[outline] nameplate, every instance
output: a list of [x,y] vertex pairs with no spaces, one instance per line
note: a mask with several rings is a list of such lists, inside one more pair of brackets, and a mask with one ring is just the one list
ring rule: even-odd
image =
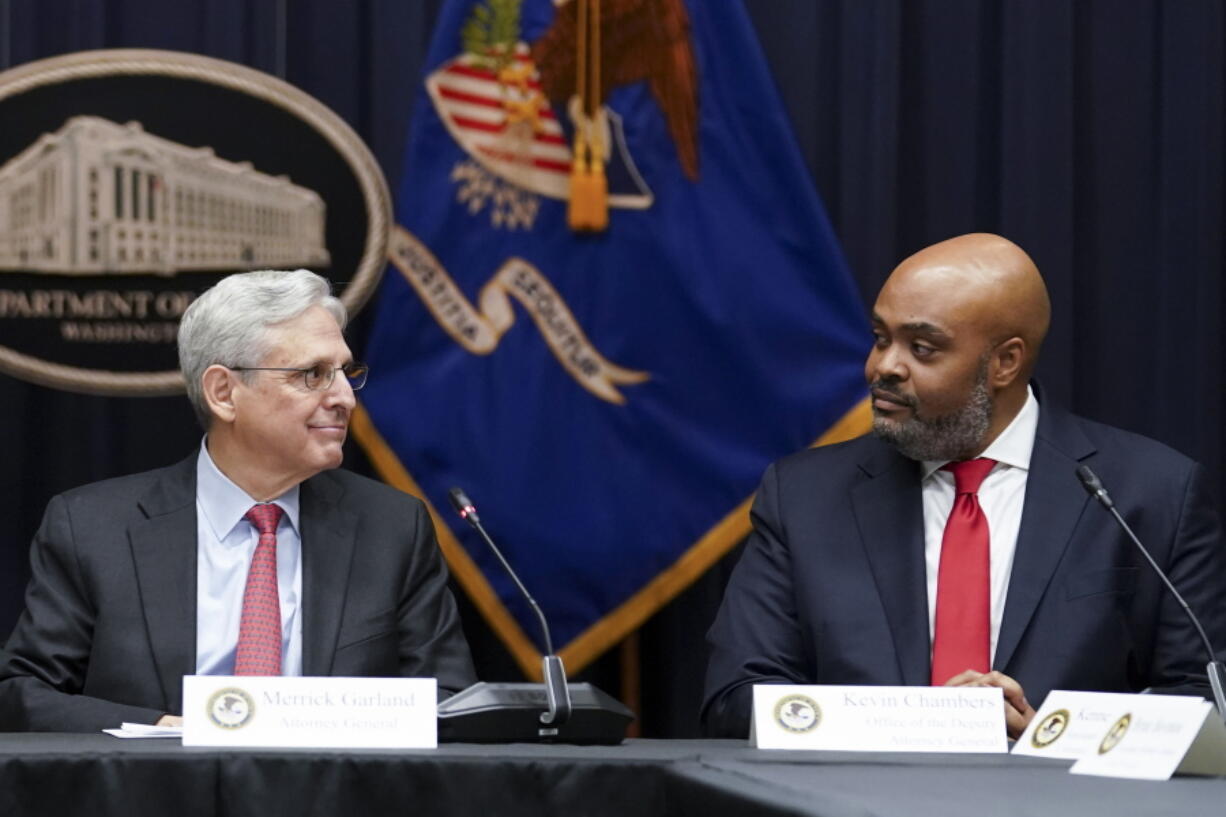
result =
[[765,749],[788,749],[907,752],[1003,753],[1007,751],[1003,696],[999,688],[909,687],[800,685],[755,685],[750,744]]
[[267,677],[263,676],[185,676],[183,680],[183,746],[354,748],[437,748],[437,681],[432,678]]
[[1090,748],[1069,770],[1074,774],[1155,780],[1167,780],[1174,774],[1226,775],[1226,727],[1212,703],[1194,697],[1151,695],[1136,695],[1112,712],[1110,720],[1098,733]]
[[1012,754],[1076,760],[1095,752],[1108,729],[1126,712],[1137,696],[1133,694],[1054,690],[1049,693],[1038,711],[1014,746]]

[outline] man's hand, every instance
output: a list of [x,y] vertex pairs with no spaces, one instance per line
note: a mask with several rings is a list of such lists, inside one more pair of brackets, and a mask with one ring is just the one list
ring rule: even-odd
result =
[[166,714],[159,719],[155,725],[160,726],[179,727],[183,726],[183,717]]
[[1020,684],[1010,677],[996,671],[982,673],[972,670],[967,670],[948,680],[944,686],[959,687],[996,687],[1002,689],[1004,695],[1007,735],[1014,740],[1020,736],[1036,713],[1026,699]]

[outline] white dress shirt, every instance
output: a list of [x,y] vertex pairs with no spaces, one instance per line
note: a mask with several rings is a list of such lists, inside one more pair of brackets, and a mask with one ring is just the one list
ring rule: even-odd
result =
[[[990,656],[994,659],[1023,509],[1027,477],[1037,428],[1039,405],[1029,386],[1027,400],[1013,420],[980,456],[998,461],[982,484],[978,493],[979,503],[987,519],[990,539]],[[930,644],[934,632],[939,566],[944,529],[955,499],[955,482],[953,473],[940,470],[946,462],[923,461],[922,491],[925,537],[925,551]]]
[[[196,673],[202,675],[233,675],[244,591],[250,565],[259,537],[258,531],[244,516],[256,502],[218,469],[208,452],[206,437],[197,460],[197,592]],[[299,523],[299,487],[295,486],[272,502],[285,511],[277,527],[277,570],[282,622],[282,675],[302,675],[301,621],[300,603],[302,586],[301,547]]]

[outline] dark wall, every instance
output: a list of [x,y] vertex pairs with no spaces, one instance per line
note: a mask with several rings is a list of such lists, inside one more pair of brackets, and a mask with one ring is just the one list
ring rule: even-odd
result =
[[[1029,250],[1047,277],[1056,315],[1039,373],[1050,395],[1082,414],[1155,437],[1203,462],[1219,478],[1226,458],[1219,422],[1222,407],[1223,135],[1226,21],[1220,0],[751,0],[747,3],[810,168],[849,258],[867,305],[895,262],[928,243],[975,229],[1003,233]],[[204,53],[282,75],[338,112],[370,144],[393,185],[398,176],[409,107],[439,0],[299,0],[270,3],[259,0],[0,0],[0,61],[8,66],[60,53],[101,47],[155,47]],[[107,400],[55,392],[0,376],[0,631],[6,631],[20,609],[27,545],[50,495],[77,484],[161,464],[189,452],[199,435],[182,399]],[[644,731],[646,735],[693,735],[703,661],[700,639],[717,605],[727,560],[642,629]],[[515,677],[513,666],[469,609],[465,623],[486,677]],[[592,669],[592,678],[616,692],[618,662],[610,658]],[[356,450],[350,465],[367,468]],[[353,329],[359,349],[363,325]]]

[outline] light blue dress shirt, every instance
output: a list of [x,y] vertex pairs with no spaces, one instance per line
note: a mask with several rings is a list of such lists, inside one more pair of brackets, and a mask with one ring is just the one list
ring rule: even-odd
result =
[[[245,585],[251,560],[259,538],[258,530],[243,516],[256,502],[218,469],[208,452],[206,437],[197,460],[197,590],[196,673],[202,675],[233,675]],[[277,529],[277,567],[283,637],[282,675],[302,675],[301,603],[302,579],[299,516],[299,487],[295,486],[272,502],[285,511]]]

